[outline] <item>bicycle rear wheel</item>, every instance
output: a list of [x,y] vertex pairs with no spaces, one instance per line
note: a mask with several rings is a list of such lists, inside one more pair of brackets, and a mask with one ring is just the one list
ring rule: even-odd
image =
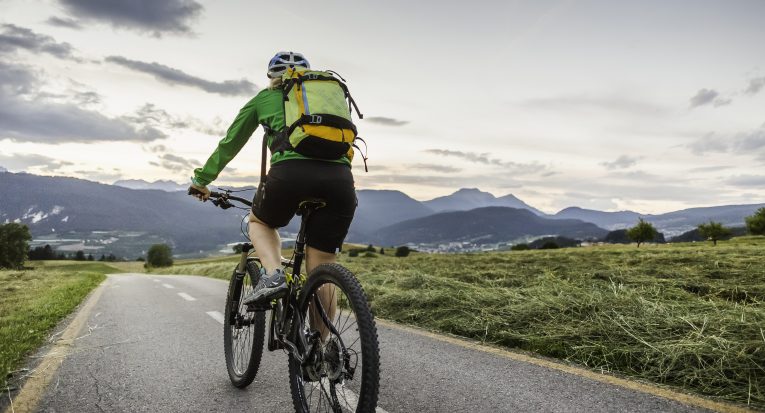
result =
[[322,264],[312,271],[298,298],[298,314],[303,321],[297,333],[312,338],[316,349],[312,354],[305,354],[306,362],[302,365],[295,357],[289,356],[290,385],[296,412],[374,412],[377,404],[379,381],[379,353],[376,326],[365,294],[359,282],[351,272],[338,264]]
[[257,373],[262,356],[265,333],[265,311],[248,312],[246,307],[241,303],[243,298],[252,291],[254,284],[260,276],[258,265],[254,260],[248,260],[246,274],[237,276],[236,269],[232,275],[226,300],[224,318],[224,348],[227,370],[232,383],[235,387],[243,388],[249,385],[254,379]]

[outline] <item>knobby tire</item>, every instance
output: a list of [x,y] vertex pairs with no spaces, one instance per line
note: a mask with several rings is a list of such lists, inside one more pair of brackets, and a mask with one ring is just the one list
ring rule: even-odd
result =
[[[244,388],[251,384],[256,376],[260,363],[263,351],[265,332],[265,311],[247,312],[241,301],[247,294],[260,277],[258,265],[254,260],[248,260],[246,274],[241,279],[237,279],[236,269],[232,275],[226,300],[224,318],[224,348],[226,364],[230,380],[235,387]],[[251,320],[252,325],[239,329],[240,344],[237,346],[235,341],[236,329],[234,328],[237,314],[243,320]],[[248,355],[249,359],[244,366],[239,366],[241,357]],[[237,308],[233,308],[236,302],[238,303]]]
[[[353,394],[359,398],[354,412],[363,413],[374,412],[378,401],[379,379],[379,353],[378,338],[373,314],[369,306],[367,298],[360,284],[354,275],[347,269],[338,264],[322,264],[312,271],[301,291],[298,300],[298,309],[301,317],[308,326],[307,316],[309,305],[320,286],[333,283],[342,293],[336,293],[338,297],[346,296],[348,298],[341,300],[351,310],[342,310],[342,304],[339,303],[335,311],[339,313],[338,319],[340,319],[343,311],[351,311],[356,314],[352,321],[356,324],[335,326],[337,331],[342,335],[349,330],[357,328],[356,332],[351,330],[352,337],[357,337],[353,343],[345,341],[344,346],[361,349],[356,355],[361,368],[356,370],[352,380],[346,380],[344,384],[350,384],[357,389]],[[309,402],[312,404],[309,387],[315,390],[319,386],[327,396],[326,409],[322,408],[321,398],[315,411],[340,412],[348,412],[351,404],[345,396],[337,396],[337,389],[340,384],[328,384],[329,391],[325,391],[321,381],[306,382],[299,361],[289,356],[289,379],[295,410],[299,413],[306,413],[310,411]],[[331,403],[339,398],[346,404]],[[327,340],[335,335],[330,333]],[[349,383],[358,381],[362,383]]]

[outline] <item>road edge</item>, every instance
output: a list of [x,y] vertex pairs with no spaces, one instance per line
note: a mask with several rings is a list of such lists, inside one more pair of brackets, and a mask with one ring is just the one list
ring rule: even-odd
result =
[[29,374],[15,397],[11,398],[10,403],[5,410],[5,413],[33,412],[58,369],[69,353],[73,343],[86,323],[93,308],[98,301],[109,279],[109,274],[105,274],[107,278],[103,281],[84,299],[82,304],[73,311],[74,317],[62,332],[60,336],[40,358],[40,362]]
[[516,361],[523,362],[560,371],[585,378],[639,392],[675,401],[689,406],[698,407],[722,413],[745,413],[757,411],[744,407],[711,400],[698,396],[684,393],[650,384],[628,379],[617,377],[607,373],[600,373],[577,366],[566,364],[560,361],[538,357],[480,343],[466,338],[434,332],[419,327],[401,324],[391,321],[375,317],[378,324],[388,328],[404,331],[473,350],[489,353]]

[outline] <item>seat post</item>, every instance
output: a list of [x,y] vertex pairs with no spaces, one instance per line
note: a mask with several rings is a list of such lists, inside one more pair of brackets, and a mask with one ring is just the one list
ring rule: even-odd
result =
[[307,222],[313,209],[303,206],[301,206],[297,214],[301,216],[301,221],[300,228],[295,241],[295,254],[293,268],[293,277],[299,277],[300,272],[303,260],[305,256],[306,234],[306,230]]

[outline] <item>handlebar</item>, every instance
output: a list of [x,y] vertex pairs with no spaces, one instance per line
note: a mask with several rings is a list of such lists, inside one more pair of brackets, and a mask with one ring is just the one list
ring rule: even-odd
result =
[[[236,201],[245,205],[252,208],[252,201],[239,197],[231,195],[229,191],[219,192],[211,191],[209,196],[214,206],[219,207],[223,209],[227,209],[235,206],[229,201]],[[202,192],[192,187],[190,187],[188,191],[188,195],[202,195]]]
[[212,201],[214,205],[219,206],[216,202],[229,204],[226,208],[231,206],[230,202],[227,201],[231,200],[236,201],[248,206],[248,207],[252,207],[252,202],[246,199],[239,197],[230,195],[228,192],[221,193],[213,191],[210,192],[210,198],[217,198]]

